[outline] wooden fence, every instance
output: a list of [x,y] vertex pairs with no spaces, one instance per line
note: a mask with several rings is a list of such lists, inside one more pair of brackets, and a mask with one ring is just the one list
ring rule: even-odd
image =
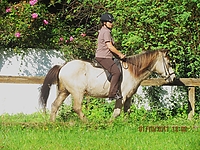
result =
[[[200,78],[183,78],[177,79],[173,82],[171,83],[167,83],[164,79],[160,78],[152,78],[154,79],[150,79],[144,80],[141,84],[141,86],[187,86],[188,88],[188,119],[192,119],[193,115],[194,117],[195,103],[195,88],[196,86],[200,86]],[[0,83],[9,83],[26,84],[42,84],[44,79],[44,77],[36,77],[18,76],[0,76]]]

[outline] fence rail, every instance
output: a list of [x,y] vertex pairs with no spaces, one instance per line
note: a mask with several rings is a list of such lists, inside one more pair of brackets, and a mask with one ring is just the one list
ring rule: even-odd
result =
[[[147,79],[143,81],[142,81],[141,85],[144,86],[166,86],[164,85],[173,86],[200,86],[200,78],[183,78],[177,79],[173,82],[172,83],[168,83],[162,78],[153,78],[151,79]],[[0,76],[0,83],[9,83],[26,84],[42,84],[44,79],[44,77],[42,76]]]
[[42,84],[44,79],[44,77],[40,77],[34,76],[36,77],[28,76],[0,76],[0,83],[9,83],[24,84]]
[[[160,78],[152,78],[154,79],[149,79],[142,81],[141,86],[187,86],[188,88],[188,113],[188,119],[190,119],[194,116],[195,104],[195,88],[196,86],[200,86],[200,78],[183,78],[177,79],[173,82],[171,83],[167,83],[164,79]],[[24,76],[0,76],[0,83],[8,83],[25,84],[42,84],[44,80],[44,77],[40,77]]]

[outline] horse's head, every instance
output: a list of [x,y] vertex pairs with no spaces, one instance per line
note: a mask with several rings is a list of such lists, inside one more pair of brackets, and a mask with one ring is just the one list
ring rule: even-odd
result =
[[175,78],[175,74],[171,66],[170,67],[170,62],[168,54],[168,51],[166,50],[160,50],[158,54],[157,61],[155,63],[154,70],[152,70],[159,74],[168,82],[172,82]]

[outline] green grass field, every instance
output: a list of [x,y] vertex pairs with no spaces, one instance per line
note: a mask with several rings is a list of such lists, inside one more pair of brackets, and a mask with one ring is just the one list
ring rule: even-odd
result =
[[15,115],[4,115],[0,116],[0,149],[5,150],[79,150],[97,150],[95,149],[110,150],[118,149],[127,150],[194,150],[199,150],[200,146],[200,119],[189,121],[186,119],[178,119],[174,118],[169,120],[165,120],[152,122],[131,122],[122,116],[111,122],[107,121],[82,123],[76,117],[68,121],[58,121],[55,123],[50,123],[47,118],[38,113],[30,115],[25,115],[21,114]]

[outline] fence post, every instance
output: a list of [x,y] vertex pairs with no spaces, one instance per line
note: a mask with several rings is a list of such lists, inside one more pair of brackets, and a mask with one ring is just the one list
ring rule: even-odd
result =
[[194,115],[195,105],[195,87],[188,87],[188,98],[189,96],[188,105],[188,119],[191,120]]

